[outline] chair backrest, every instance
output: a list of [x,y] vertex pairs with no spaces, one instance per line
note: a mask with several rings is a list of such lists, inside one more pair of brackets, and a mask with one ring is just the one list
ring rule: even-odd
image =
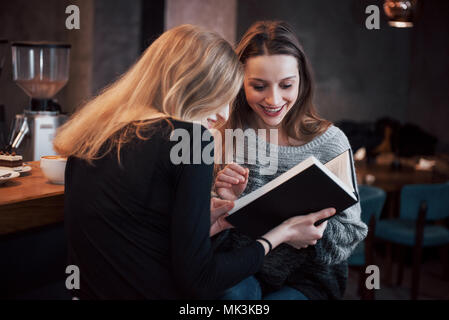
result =
[[403,187],[401,191],[400,208],[400,219],[410,219],[415,220],[417,219],[421,203],[425,200],[427,207],[426,220],[437,220],[444,219],[449,216],[449,183],[444,183],[440,184],[425,184],[407,185]]
[[362,210],[361,217],[362,221],[369,224],[371,218],[374,214],[376,220],[379,220],[386,199],[386,195],[385,191],[379,188],[371,186],[363,185],[358,185],[361,209]]

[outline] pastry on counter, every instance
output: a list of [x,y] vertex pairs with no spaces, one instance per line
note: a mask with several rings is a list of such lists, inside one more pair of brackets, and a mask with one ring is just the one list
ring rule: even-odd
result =
[[15,151],[11,153],[7,152],[0,151],[0,167],[5,167],[12,168],[21,167],[23,163],[23,157],[20,155],[16,155]]

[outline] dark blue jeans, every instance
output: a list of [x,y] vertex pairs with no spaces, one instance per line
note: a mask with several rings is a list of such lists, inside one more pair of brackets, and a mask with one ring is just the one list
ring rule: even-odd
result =
[[234,286],[225,291],[225,292],[221,298],[221,300],[308,300],[308,298],[298,290],[288,286],[284,286],[279,290],[268,294],[262,297],[262,291],[260,285],[258,281],[254,276],[250,276]]

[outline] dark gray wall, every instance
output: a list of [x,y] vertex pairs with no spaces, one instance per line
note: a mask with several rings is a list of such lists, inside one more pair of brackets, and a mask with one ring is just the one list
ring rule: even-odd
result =
[[[141,51],[141,4],[141,0],[47,0],[43,1],[15,0],[13,1],[0,1],[0,39],[31,41],[45,40],[70,43],[72,47],[71,52],[71,65],[69,82],[56,97],[60,103],[64,112],[71,113],[106,85],[114,80],[128,68],[137,58]],[[8,127],[15,114],[22,112],[29,102],[29,97],[12,81],[11,66],[11,56],[9,52],[5,65],[5,69],[0,78],[0,104],[6,105],[6,123]],[[65,8],[71,4],[79,5],[80,10],[81,30],[67,30],[65,26],[66,17]]]
[[[315,101],[322,115],[331,120],[351,119],[363,121],[374,120],[384,115],[417,124],[449,144],[449,132],[446,128],[446,123],[449,118],[449,0],[432,0],[420,1],[422,7],[418,22],[413,29],[398,29],[389,27],[385,21],[382,9],[383,0],[278,0],[239,0],[238,4],[237,33],[238,39],[254,21],[265,19],[282,19],[292,24],[305,48],[314,70],[317,86]],[[147,45],[162,32],[163,0],[156,0],[158,5],[148,5],[147,0],[47,0],[43,1],[16,0],[12,1],[0,1],[0,37],[16,40],[44,40],[68,42],[72,44],[71,70],[69,83],[57,96],[65,112],[71,112],[126,70],[137,58],[143,46]],[[28,98],[11,80],[11,67],[8,62],[0,80],[0,103],[6,104],[6,119],[7,123],[28,104]],[[65,7],[70,4],[79,4],[81,12],[81,30],[69,31],[65,29]],[[370,4],[377,4],[381,10],[381,30],[367,30],[365,26],[365,7]]]
[[449,1],[443,0],[427,0],[421,2],[420,19],[417,21],[411,42],[411,73],[406,120],[420,125],[435,134],[446,142],[445,151],[449,152],[449,31]]
[[94,94],[114,80],[129,68],[136,60],[140,53],[141,47],[140,40],[141,42],[141,1],[137,0],[95,0],[94,28],[93,29],[94,47],[93,64],[92,62],[93,74],[92,88]]
[[[393,117],[403,122],[408,121],[418,124],[445,142],[449,142],[449,130],[443,129],[449,119],[449,106],[448,97],[449,74],[448,69],[449,57],[448,24],[449,18],[448,1],[426,0],[420,18],[420,22],[412,29],[400,29],[389,27],[383,13],[381,0],[318,0],[310,1],[284,0],[280,1],[260,0],[240,0],[238,4],[238,38],[240,38],[248,27],[257,20],[285,20],[293,26],[304,47],[314,70],[316,81],[316,89],[315,101],[319,111],[325,117],[333,121],[348,119],[363,121],[372,121],[384,116]],[[380,30],[367,30],[365,26],[365,7],[370,4],[376,4],[380,7],[381,19]]]

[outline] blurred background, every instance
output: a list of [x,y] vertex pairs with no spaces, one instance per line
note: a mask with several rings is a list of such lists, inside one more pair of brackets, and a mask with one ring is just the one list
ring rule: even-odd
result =
[[[232,44],[236,43],[251,24],[259,20],[284,20],[292,25],[304,47],[313,68],[317,87],[314,100],[320,114],[338,125],[347,134],[356,155],[359,184],[382,189],[388,195],[379,212],[379,218],[400,218],[402,186],[413,183],[437,184],[449,181],[449,0],[404,1],[414,5],[413,27],[397,28],[390,25],[383,8],[384,0],[176,0],[2,0],[0,4],[0,38],[12,41],[55,41],[71,44],[69,81],[56,97],[64,113],[70,114],[131,66],[147,46],[165,30],[184,23],[200,25],[218,32]],[[416,262],[416,242],[395,244],[408,248],[401,260],[405,266],[399,267],[398,274],[404,281],[394,281],[383,276],[386,265],[394,265],[395,248],[384,242],[391,240],[381,232],[371,246],[375,263],[381,267],[381,289],[376,291],[376,297],[382,299],[409,299]],[[434,299],[449,299],[448,271],[445,253],[449,246],[441,250],[431,249],[418,253],[423,266],[419,271],[421,285],[415,298]],[[6,136],[16,114],[21,113],[30,99],[12,80],[11,52],[7,51],[0,82],[0,130]],[[358,288],[360,271],[356,266],[351,271],[346,299],[359,299],[362,293]],[[80,8],[80,29],[69,30],[64,26],[68,15],[65,11],[70,4]],[[376,5],[380,10],[380,29],[368,30],[365,24],[368,15],[365,10],[368,5]],[[1,294],[7,297],[20,296],[14,288],[12,281]],[[18,247],[13,248],[3,237],[2,250],[16,252]],[[411,236],[414,240],[420,226],[414,225]],[[439,224],[447,228],[447,217],[442,217]],[[28,250],[30,242],[24,242],[20,250]],[[426,247],[425,236],[419,247]]]
[[[417,2],[420,7],[419,17],[412,28],[396,28],[388,26],[381,0],[326,0],[306,1],[284,0],[279,1],[265,0],[220,1],[190,0],[129,0],[16,0],[0,2],[0,38],[16,41],[44,40],[65,42],[72,44],[70,77],[67,85],[58,96],[64,111],[70,112],[124,72],[153,40],[165,30],[180,24],[189,23],[205,26],[220,33],[231,43],[235,43],[253,22],[263,19],[279,19],[287,21],[294,27],[312,64],[317,84],[315,100],[321,114],[332,121],[347,119],[359,121],[370,121],[383,117],[390,117],[402,122],[410,122],[418,125],[439,139],[438,148],[448,150],[449,134],[446,123],[449,118],[449,15],[448,2],[444,0],[429,0]],[[28,98],[11,79],[11,59],[7,57],[0,85],[7,122],[27,104]],[[79,30],[68,30],[64,27],[67,15],[64,8],[75,3],[80,9],[81,24]],[[380,30],[368,30],[365,25],[365,7],[375,3],[380,9]]]

